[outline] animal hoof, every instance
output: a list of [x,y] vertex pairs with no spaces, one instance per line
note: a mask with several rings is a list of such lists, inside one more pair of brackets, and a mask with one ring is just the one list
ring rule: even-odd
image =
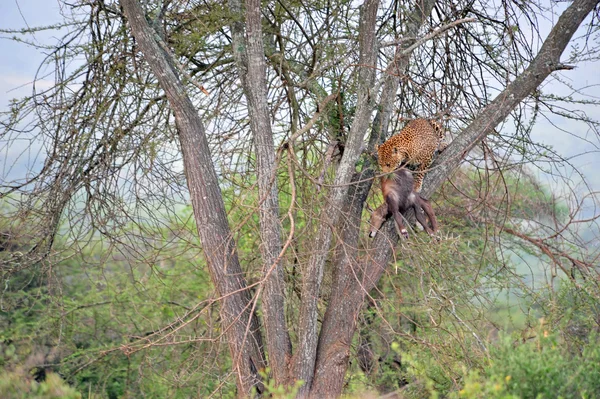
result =
[[402,229],[401,232],[401,234],[404,239],[408,239],[409,235],[406,229]]
[[374,238],[376,234],[376,231],[372,231],[369,233],[369,237],[371,238]]
[[435,240],[435,242],[440,242],[442,239],[442,237],[440,233],[439,232],[435,232],[430,235],[433,240]]

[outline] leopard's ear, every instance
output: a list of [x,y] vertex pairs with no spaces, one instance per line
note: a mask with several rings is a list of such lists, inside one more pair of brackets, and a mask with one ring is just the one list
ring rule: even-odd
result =
[[379,144],[375,144],[375,151],[378,151],[380,146]]

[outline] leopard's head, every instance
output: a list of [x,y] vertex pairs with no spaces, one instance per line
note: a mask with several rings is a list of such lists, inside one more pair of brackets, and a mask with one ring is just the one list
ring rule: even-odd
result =
[[384,173],[388,173],[392,172],[405,160],[406,156],[402,143],[402,138],[397,136],[393,136],[383,144],[377,147],[378,157],[378,162],[381,169]]

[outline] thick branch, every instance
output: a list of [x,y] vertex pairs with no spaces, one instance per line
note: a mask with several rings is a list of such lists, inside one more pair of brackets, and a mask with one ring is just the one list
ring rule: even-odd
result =
[[326,207],[322,211],[319,221],[319,229],[308,265],[303,274],[302,293],[302,304],[300,312],[299,340],[298,347],[294,356],[294,378],[304,381],[300,394],[305,395],[311,387],[314,371],[317,346],[317,305],[323,274],[324,265],[331,242],[332,235],[331,226],[335,226],[339,218],[348,187],[347,185],[351,179],[355,168],[355,164],[360,154],[361,145],[371,117],[371,90],[373,83],[377,56],[376,45],[375,25],[379,0],[366,0],[362,7],[359,30],[359,83],[357,104],[354,122],[350,130],[344,153],[337,171],[333,187],[330,193]]
[[[347,217],[341,225],[342,246],[343,250],[336,260],[333,279],[332,296],[328,305],[319,339],[315,377],[311,393],[315,397],[337,397],[342,393],[343,383],[348,364],[351,344],[356,328],[356,322],[368,288],[374,286],[383,272],[393,246],[397,241],[397,237],[383,240],[384,234],[373,242],[375,248],[363,263],[358,260],[358,244],[362,209],[372,185],[374,170],[367,167],[354,180],[362,182],[349,190],[344,210]],[[373,122],[369,142],[369,151],[373,149],[376,142],[381,141],[386,137],[390,120],[392,115],[395,96],[398,89],[401,72],[406,69],[412,52],[415,48],[414,39],[403,42],[397,47],[394,60],[387,66],[378,111]],[[414,38],[433,8],[434,0],[417,3],[409,15],[405,34]],[[366,270],[379,272],[377,276],[370,275]],[[393,244],[389,246],[389,240],[393,240]]]
[[[264,59],[264,51],[261,22],[260,0],[248,0],[245,5],[246,36],[244,37],[243,25],[237,23],[232,26],[234,55],[238,72],[248,104],[251,129],[256,151],[259,197],[261,252],[265,277],[265,284],[262,304],[270,368],[276,385],[286,384],[288,363],[291,356],[291,343],[285,321],[284,290],[285,286],[283,268],[279,255],[281,248],[281,227],[278,215],[279,214],[278,191],[274,174],[276,168],[272,129],[267,104],[266,66]],[[230,0],[230,7],[236,16],[241,12],[240,0]]]
[[[332,381],[342,381],[347,367],[352,339],[356,329],[356,322],[367,292],[375,286],[383,274],[398,238],[393,229],[393,222],[388,222],[372,243],[367,255],[359,262],[355,261],[358,233],[352,229],[358,229],[359,217],[365,197],[363,190],[356,190],[356,197],[350,197],[350,219],[353,223],[344,225],[344,257],[340,258],[340,264],[336,266],[332,295],[323,324],[319,345],[317,368],[312,394],[316,397],[339,396],[343,385]],[[537,87],[552,71],[565,68],[559,63],[559,57],[578,26],[598,1],[594,0],[581,0],[575,2],[561,17],[531,66],[493,102],[489,105],[461,136],[452,143],[452,151],[445,150],[437,165],[442,165],[428,173],[424,187],[424,195],[431,195],[458,165],[471,148],[495,127],[524,98]],[[385,136],[387,125],[386,115],[378,113],[370,144]],[[391,64],[386,71],[390,75],[397,74],[405,68],[409,58],[401,52],[396,57],[397,64]],[[395,95],[394,81],[384,82],[384,94],[387,90]],[[382,110],[386,110],[385,98],[382,93]],[[410,48],[411,43],[407,42],[406,48]]]
[[175,116],[183,155],[184,167],[197,226],[212,281],[223,300],[220,312],[228,340],[234,368],[237,378],[238,396],[245,397],[249,395],[253,387],[259,384],[258,371],[264,367],[261,339],[256,318],[251,316],[249,304],[250,300],[233,240],[230,233],[221,192],[211,158],[203,124],[173,68],[170,55],[160,47],[156,40],[161,40],[148,24],[143,11],[137,0],[121,0],[121,4],[140,49],[163,89]]

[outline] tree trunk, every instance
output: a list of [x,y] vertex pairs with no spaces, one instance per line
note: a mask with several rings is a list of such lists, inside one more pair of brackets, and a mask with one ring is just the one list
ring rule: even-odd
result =
[[242,8],[240,0],[230,0],[229,4],[233,15],[237,18],[232,27],[233,49],[238,72],[248,104],[251,131],[257,156],[257,172],[258,176],[261,249],[264,275],[264,292],[262,296],[262,305],[269,362],[273,380],[278,385],[285,384],[288,379],[288,363],[291,357],[291,343],[285,320],[284,291],[285,287],[283,266],[280,257],[281,247],[281,228],[279,218],[278,190],[275,178],[276,165],[272,131],[267,104],[266,70],[261,21],[260,0],[247,0],[245,6],[245,17],[246,39],[242,19]]
[[233,371],[237,377],[238,397],[247,397],[255,386],[261,389],[258,371],[265,366],[261,350],[262,346],[260,333],[256,317],[250,313],[251,303],[228,224],[221,192],[211,158],[203,124],[174,70],[172,61],[163,43],[162,49],[157,40],[161,40],[147,22],[143,10],[137,0],[121,0],[121,4],[125,12],[133,34],[145,59],[155,74],[161,87],[165,92],[176,119],[181,147],[183,152],[184,167],[196,222],[211,278],[221,299],[220,315],[230,350],[233,366]]
[[[343,250],[335,265],[333,278],[332,295],[328,305],[319,339],[315,377],[311,392],[311,397],[336,397],[341,395],[349,358],[352,339],[355,333],[358,316],[363,304],[368,287],[374,286],[382,274],[393,248],[398,240],[389,231],[387,236],[383,233],[374,243],[372,252],[382,259],[374,268],[368,257],[361,265],[358,255],[358,248],[360,225],[363,206],[372,185],[374,174],[373,169],[366,168],[353,180],[361,182],[350,188],[344,214],[348,215],[341,227],[341,231]],[[416,40],[410,40],[397,47],[395,59],[387,68],[381,96],[379,109],[374,120],[370,136],[368,150],[373,150],[375,143],[385,139],[393,110],[393,106],[401,75],[407,67],[412,51],[405,52]],[[408,37],[417,37],[418,32],[433,8],[434,0],[418,3],[412,11],[408,19],[409,23],[404,35]],[[365,273],[366,267],[372,268],[371,273]]]
[[378,0],[366,0],[362,7],[359,28],[359,85],[356,111],[354,121],[350,130],[344,152],[334,180],[334,184],[320,217],[317,236],[314,245],[311,249],[311,254],[308,265],[303,272],[303,278],[301,294],[302,298],[298,333],[299,339],[293,362],[295,379],[305,382],[300,389],[299,396],[304,396],[309,392],[312,382],[315,367],[317,344],[317,306],[323,274],[324,264],[328,254],[332,236],[331,228],[337,224],[355,166],[361,151],[361,145],[370,120],[372,107],[370,90],[373,86],[377,57],[375,27],[378,4]]
[[[359,313],[363,305],[366,293],[375,286],[381,277],[397,243],[398,238],[393,228],[393,222],[388,222],[376,237],[366,255],[361,262],[355,260],[361,211],[368,191],[357,189],[349,191],[349,222],[343,226],[343,233],[346,258],[342,258],[340,263],[336,265],[332,294],[324,320],[319,343],[317,365],[311,392],[312,397],[336,397],[341,394],[348,363],[351,343],[355,332]],[[488,134],[492,132],[496,125],[506,117],[516,105],[540,85],[552,71],[569,68],[560,64],[560,57],[577,28],[598,2],[598,0],[577,0],[561,16],[531,65],[493,101],[489,104],[473,122],[442,154],[426,177],[422,195],[429,197],[456,168],[469,151]],[[378,115],[374,121],[381,120],[382,133],[388,127],[384,125],[385,115]],[[370,143],[374,142],[382,135],[378,132],[373,132]],[[385,110],[385,98],[382,93],[382,105],[379,110]],[[395,95],[391,83],[389,91],[384,88],[383,93],[389,92]],[[363,174],[359,180],[364,180],[368,176]],[[379,125],[374,122],[374,130]]]
[[[305,381],[299,396],[334,397],[341,394],[357,319],[367,292],[375,286],[382,275],[398,238],[391,223],[386,223],[363,258],[358,257],[357,249],[361,211],[371,184],[357,185],[349,191],[348,186],[371,115],[373,79],[377,56],[375,29],[378,0],[366,0],[361,11],[359,34],[360,48],[358,97],[355,117],[331,193],[319,219],[319,229],[307,268],[303,271],[302,298],[298,331],[299,341],[293,360],[293,377]],[[249,395],[254,385],[260,385],[257,371],[264,367],[261,340],[257,322],[250,312],[251,304],[228,225],[215,171],[212,164],[202,123],[169,62],[169,55],[157,43],[158,37],[145,20],[143,12],[136,0],[121,0],[133,32],[145,57],[166,93],[176,118],[183,155],[185,170],[199,233],[213,283],[222,298],[221,314],[231,351],[240,397]],[[499,122],[506,118],[513,108],[539,86],[551,72],[570,68],[560,63],[560,56],[580,24],[597,4],[599,0],[575,0],[561,16],[530,66],[477,116],[442,154],[426,176],[422,194],[429,197],[457,167],[471,149],[491,132]],[[280,228],[264,225],[272,222],[277,212],[276,187],[271,179],[274,163],[272,141],[266,108],[266,86],[262,80],[257,85],[245,90],[248,99],[259,165],[262,252],[266,276],[265,293],[265,318],[270,320],[267,327],[269,352],[273,351],[272,368],[284,360],[289,352],[289,341],[283,320],[283,302],[278,254],[281,247]],[[332,239],[331,228],[337,224],[343,207],[350,214],[343,227],[345,251],[334,271],[334,285],[317,346],[317,305],[325,262]],[[253,0],[249,4],[246,20],[248,31],[247,55],[246,73],[250,80],[264,78],[264,62],[261,45],[253,40],[261,40],[259,3]],[[383,112],[377,116],[370,143],[374,143],[387,129],[397,82],[390,80],[384,87],[381,103]],[[406,55],[399,62],[400,66],[409,59]],[[360,175],[363,180],[371,171],[367,171]],[[429,3],[419,3],[426,11]],[[266,316],[267,308],[274,312]]]
[[[341,395],[350,354],[352,339],[356,330],[358,316],[366,294],[375,284],[374,276],[378,279],[384,271],[391,252],[392,244],[398,243],[391,233],[380,232],[376,237],[374,249],[370,251],[367,260],[361,261],[358,255],[359,230],[363,205],[368,195],[368,188],[363,185],[350,187],[350,202],[345,210],[349,216],[345,218],[342,228],[342,247],[340,261],[334,269],[332,295],[328,305],[320,335],[315,376],[310,396],[316,398],[333,398]],[[355,180],[360,180],[364,179],[364,174],[359,174]],[[378,270],[379,273],[372,274],[369,269]]]

